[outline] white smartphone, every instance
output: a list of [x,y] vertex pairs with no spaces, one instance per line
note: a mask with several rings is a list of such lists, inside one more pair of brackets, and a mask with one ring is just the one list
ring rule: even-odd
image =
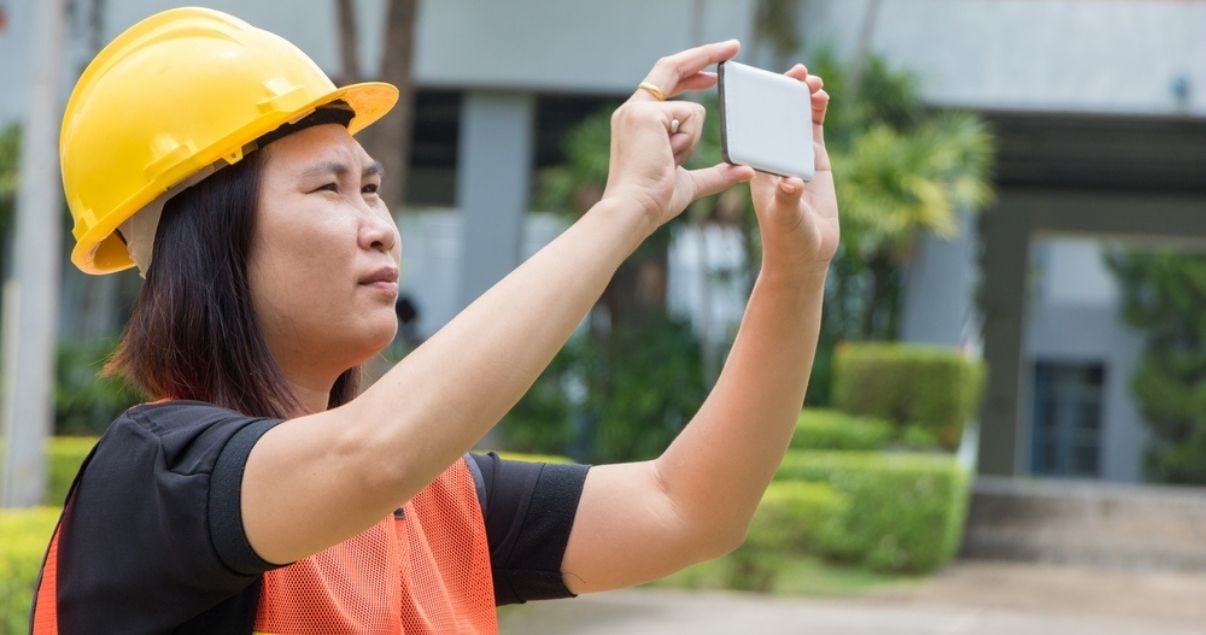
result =
[[726,60],[718,65],[718,77],[722,148],[724,159],[730,163],[749,166],[760,171],[783,176],[795,176],[810,182],[815,174],[810,91],[804,83],[785,75]]

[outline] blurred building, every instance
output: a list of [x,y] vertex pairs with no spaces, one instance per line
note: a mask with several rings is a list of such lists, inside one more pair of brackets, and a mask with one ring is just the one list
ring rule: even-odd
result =
[[[879,7],[869,45],[894,65],[915,70],[928,104],[977,110],[992,122],[999,138],[998,201],[983,217],[970,216],[955,241],[926,240],[907,276],[905,339],[981,349],[992,371],[979,437],[979,464],[982,474],[1075,476],[1121,481],[1141,481],[1146,432],[1127,385],[1143,341],[1119,321],[1115,283],[1102,266],[1101,245],[1206,245],[1206,3],[1148,0],[884,0]],[[403,216],[406,281],[421,309],[420,331],[430,333],[557,232],[557,220],[529,213],[534,171],[559,160],[562,134],[586,115],[629,94],[656,58],[698,42],[738,37],[748,44],[743,59],[767,66],[772,57],[752,31],[753,2],[749,0],[614,0],[608,3],[541,0],[425,0],[417,28],[415,132],[408,200],[419,213]],[[674,247],[671,300],[715,336],[739,314],[739,299],[723,280],[703,290],[690,281],[694,271],[724,269],[740,256],[725,235],[687,235]],[[282,2],[206,2],[278,33],[299,45],[334,76],[340,68],[333,0]],[[68,61],[73,78],[99,46],[142,17],[180,3],[155,0],[74,0]],[[799,25],[806,46],[829,44],[843,57],[853,54],[868,6],[866,0],[804,0]],[[0,93],[0,126],[21,117],[31,0],[7,0],[8,23],[0,32],[0,81],[11,89]],[[377,65],[384,1],[360,0],[361,68],[371,77]]]
[[[1195,250],[1206,246],[1206,172],[1201,163],[1206,142],[1206,4],[1185,2],[1009,1],[883,1],[872,46],[894,64],[916,70],[930,104],[979,110],[993,123],[998,139],[998,202],[979,219],[978,242],[967,236],[951,244],[930,240],[910,274],[905,323],[905,339],[953,344],[968,331],[980,335],[991,376],[981,423],[979,463],[981,474],[1071,476],[1121,481],[1141,481],[1147,430],[1128,390],[1134,364],[1142,349],[1142,336],[1123,325],[1118,312],[1118,292],[1101,259],[1102,245],[1138,247],[1173,245]],[[857,33],[865,2],[818,2],[807,32],[848,50]]]

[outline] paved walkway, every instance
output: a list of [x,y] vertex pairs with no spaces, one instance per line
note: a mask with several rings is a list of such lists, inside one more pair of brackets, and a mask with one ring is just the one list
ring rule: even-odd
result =
[[1206,576],[1163,572],[1135,573],[1051,566],[963,562],[922,583],[879,591],[857,598],[784,598],[742,593],[636,589],[584,596],[574,600],[534,603],[503,612],[502,633],[518,635],[611,634],[705,635],[734,633],[866,635],[883,633],[893,635],[1000,635],[1054,633],[1106,635],[1206,635]]

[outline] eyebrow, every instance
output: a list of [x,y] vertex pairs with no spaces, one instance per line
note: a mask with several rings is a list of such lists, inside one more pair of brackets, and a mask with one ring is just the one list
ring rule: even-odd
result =
[[[341,178],[350,172],[350,170],[347,164],[342,162],[329,160],[321,162],[308,168],[302,172],[301,177],[305,179],[333,174]],[[362,178],[383,174],[383,167],[380,161],[374,161],[362,170]]]

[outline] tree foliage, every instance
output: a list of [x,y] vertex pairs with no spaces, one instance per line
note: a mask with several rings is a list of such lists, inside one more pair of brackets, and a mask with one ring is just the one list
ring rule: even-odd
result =
[[1206,309],[1206,255],[1170,251],[1116,253],[1107,257],[1107,263],[1119,280],[1123,295],[1122,306],[1124,320],[1145,333],[1147,345],[1130,385],[1153,435],[1147,463],[1149,479],[1161,482],[1187,484],[1206,484]]
[[[823,51],[809,59],[810,70],[824,78],[827,92],[833,97],[825,125],[825,139],[833,163],[842,224],[842,243],[831,270],[819,348],[807,401],[815,405],[828,404],[833,351],[838,340],[896,340],[902,303],[902,269],[908,262],[923,235],[954,236],[963,212],[974,212],[993,198],[990,175],[995,143],[985,123],[972,113],[931,110],[923,105],[918,94],[919,79],[907,72],[891,69],[883,59],[869,55],[855,87],[847,85],[850,70]],[[576,218],[600,198],[607,179],[612,103],[574,128],[564,139],[565,163],[541,172],[536,198],[539,208]],[[653,318],[646,327],[652,331],[665,321],[664,307],[643,306],[628,298],[640,295],[638,270],[651,264],[663,267],[669,233],[663,228],[622,267],[604,295],[608,328],[630,332],[644,328],[629,317]],[[759,235],[746,188],[736,188],[723,195],[698,201],[673,222],[724,223],[740,227],[748,256],[745,277],[751,284],[760,264]],[[700,98],[709,112],[700,142],[686,167],[701,167],[722,161],[720,126],[713,96]],[[616,352],[617,340],[594,329],[592,343],[605,349],[615,372],[624,372],[626,360]],[[592,393],[605,388],[596,380],[589,385]],[[623,400],[623,396],[607,393],[610,399]]]
[[[820,53],[810,67],[825,79],[826,89],[833,97],[824,131],[834,168],[842,225],[842,246],[833,270],[825,329],[831,339],[896,340],[902,303],[902,272],[911,260],[921,237],[927,233],[950,238],[958,232],[961,213],[976,212],[992,200],[991,167],[996,145],[983,119],[968,112],[931,110],[922,104],[919,93],[920,80],[910,72],[891,69],[881,57],[869,56],[857,86],[847,85],[851,73],[829,54]],[[844,102],[843,95],[855,96]]]

